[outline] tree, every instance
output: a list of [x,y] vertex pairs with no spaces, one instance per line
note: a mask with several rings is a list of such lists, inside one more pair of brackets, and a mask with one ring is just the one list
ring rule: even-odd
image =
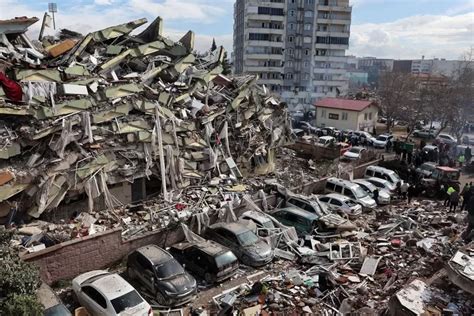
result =
[[2,261],[0,265],[0,315],[15,316],[42,315],[42,305],[37,301],[36,292],[40,284],[40,280],[38,270],[36,266],[21,260],[16,250],[10,249],[10,242],[14,233],[1,228],[0,233],[0,257]]
[[213,40],[211,47],[211,52],[216,50],[217,48],[217,46],[214,37]]
[[409,74],[394,72],[385,72],[380,76],[379,87],[377,91],[377,95],[380,101],[381,108],[387,119],[387,131],[390,132],[391,127],[395,119],[398,119],[412,109],[413,98],[416,88],[416,80]]

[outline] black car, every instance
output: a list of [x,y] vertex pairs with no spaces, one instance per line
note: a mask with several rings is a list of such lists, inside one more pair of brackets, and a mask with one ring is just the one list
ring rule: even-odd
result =
[[165,250],[155,245],[149,245],[140,248],[131,253],[127,259],[127,273],[130,278],[139,282],[150,292],[155,296],[159,304],[166,306],[171,306],[183,304],[189,302],[195,295],[197,288],[196,280],[188,273],[184,269],[178,261],[172,257],[172,255]]
[[184,267],[195,275],[205,280],[209,283],[220,282],[233,276],[239,267],[238,260],[234,254],[229,249],[211,241],[205,241],[201,242],[185,242],[173,245],[170,249],[170,252]]

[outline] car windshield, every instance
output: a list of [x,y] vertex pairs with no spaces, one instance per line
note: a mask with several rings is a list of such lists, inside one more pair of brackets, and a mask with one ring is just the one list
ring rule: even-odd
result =
[[326,140],[324,139],[319,139],[318,143],[323,144],[327,143],[326,142]]
[[220,255],[215,258],[217,266],[218,267],[222,267],[233,263],[237,261],[237,259],[235,255],[230,251],[228,251],[223,254]]
[[358,148],[352,147],[349,151],[349,152],[356,153],[360,153],[362,150],[362,148]]
[[395,184],[396,183],[401,181],[400,177],[394,172],[392,173],[390,173],[389,176],[391,180],[391,182]]
[[369,194],[359,186],[357,186],[355,187],[353,192],[354,192],[356,198],[363,198],[367,196]]
[[350,207],[353,207],[357,205],[357,203],[355,203],[355,202],[351,200],[347,200],[346,202],[345,200],[345,204]]
[[257,243],[258,239],[258,237],[251,231],[249,230],[245,232],[238,235],[237,235],[240,245],[245,246],[249,246],[254,244]]
[[262,226],[265,228],[275,228],[275,227],[272,221],[270,220],[266,221],[264,221],[262,222]]
[[378,135],[377,140],[382,141],[386,141],[387,140],[387,136],[379,136]]
[[135,307],[143,302],[143,300],[139,295],[136,290],[132,290],[132,291],[125,294],[121,296],[111,300],[111,303],[116,313],[119,314],[123,311],[129,308]]
[[155,268],[157,275],[158,278],[163,279],[170,278],[176,275],[184,273],[184,270],[180,264],[174,259],[172,259],[162,264],[156,265]]
[[422,169],[429,171],[433,171],[435,168],[433,165],[429,164],[424,164],[423,166],[422,164]]

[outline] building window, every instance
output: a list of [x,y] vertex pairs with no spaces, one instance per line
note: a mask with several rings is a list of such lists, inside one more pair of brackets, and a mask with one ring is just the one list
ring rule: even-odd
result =
[[364,120],[367,121],[368,119],[368,113],[365,113],[364,116]]
[[314,4],[314,0],[306,0],[306,4],[310,5],[313,4]]
[[294,38],[293,36],[288,36],[288,42],[291,42],[289,43],[293,42]]
[[288,61],[287,63],[287,67],[293,67],[293,62],[292,61]]
[[310,62],[309,61],[305,61],[304,63],[304,67],[306,68],[310,67]]
[[294,17],[295,13],[295,11],[294,10],[290,10],[289,13],[290,17]]
[[309,31],[311,30],[312,26],[312,24],[308,23],[307,22],[304,26],[304,30]]
[[293,74],[291,73],[287,73],[286,75],[286,79],[293,79]]
[[308,36],[306,36],[303,38],[303,42],[306,43],[311,43],[312,42],[312,38]]
[[334,120],[339,120],[339,114],[331,113],[329,113],[329,119]]
[[370,112],[369,115],[369,120],[372,120],[372,112]]
[[294,50],[292,49],[290,49],[288,50],[289,56],[293,56],[294,54]]
[[305,11],[304,14],[304,16],[309,18],[313,17],[313,11]]
[[310,50],[309,49],[305,49],[305,54],[307,57],[310,53]]
[[326,110],[321,110],[321,118],[326,118]]
[[289,26],[289,28],[290,30],[294,30],[294,23],[290,23]]
[[348,113],[346,112],[342,112],[342,120],[348,120]]

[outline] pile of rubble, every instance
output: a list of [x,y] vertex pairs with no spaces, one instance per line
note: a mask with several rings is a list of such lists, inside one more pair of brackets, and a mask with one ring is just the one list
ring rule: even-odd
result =
[[[24,33],[37,18],[18,18],[3,21],[0,31],[0,80],[2,88],[0,92],[0,220],[9,224],[25,212],[34,219],[63,205],[79,201],[88,201],[81,211],[107,209],[112,210],[124,203],[124,195],[111,189],[125,185],[132,186],[132,201],[147,199],[149,194],[162,193],[165,200],[171,202],[186,189],[207,185],[234,184],[247,174],[265,174],[275,169],[274,149],[291,142],[291,132],[285,106],[272,97],[266,87],[258,86],[254,76],[230,77],[222,75],[225,50],[221,47],[202,55],[194,54],[194,34],[190,30],[177,43],[162,36],[162,19],[158,18],[139,34],[131,35],[132,31],[146,23],[145,18],[90,33],[85,36],[63,29],[59,39],[49,37],[33,44]],[[153,189],[146,193],[145,183],[152,183]]]
[[[299,240],[293,251],[294,259],[288,257],[290,265],[272,265],[271,272],[256,282],[249,282],[223,292],[210,302],[211,309],[225,310],[229,309],[240,310],[243,315],[268,314],[276,312],[329,315],[352,313],[374,315],[388,311],[390,315],[418,315],[428,311],[432,315],[450,314],[455,315],[468,315],[472,313],[474,286],[474,244],[464,247],[458,237],[463,228],[461,214],[449,214],[441,204],[433,201],[422,201],[385,207],[369,214],[357,222],[359,229],[349,234],[334,236],[308,236]],[[449,277],[450,272],[456,274],[456,279]],[[451,281],[462,288],[465,292],[454,286]],[[451,268],[446,272],[448,261]]]

